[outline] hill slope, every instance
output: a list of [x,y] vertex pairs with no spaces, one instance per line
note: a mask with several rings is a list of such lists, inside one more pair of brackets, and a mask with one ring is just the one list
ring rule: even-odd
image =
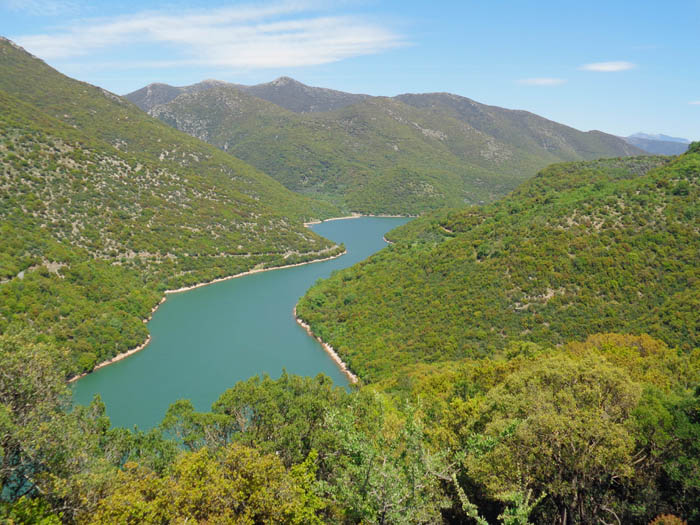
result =
[[325,341],[329,342],[360,377],[371,381],[384,378],[400,363],[438,362],[465,357],[487,355],[515,340],[558,344],[599,332],[648,333],[672,345],[688,348],[698,345],[698,325],[700,229],[699,224],[700,143],[695,143],[688,152],[674,161],[664,157],[645,157],[552,165],[494,205],[437,213],[412,222],[386,236],[397,243],[362,263],[343,271],[311,288],[300,302],[297,311]]
[[336,209],[293,193],[263,173],[237,159],[152,119],[128,102],[98,88],[67,78],[6,40],[0,40],[0,52],[0,262],[0,333],[28,325],[69,350],[69,371],[89,370],[95,363],[142,343],[147,334],[143,321],[165,290],[242,272],[257,265],[270,266],[318,258],[336,253],[340,249],[302,226],[302,220],[337,213]]
[[[332,111],[296,113],[252,95],[257,92],[230,85],[220,84],[183,93],[167,103],[153,106],[149,112],[168,124],[230,152],[268,173],[294,191],[321,196],[350,210],[368,213],[417,213],[447,205],[454,206],[492,200],[505,194],[545,165],[559,161],[643,153],[619,138],[599,132],[584,133],[528,113],[482,105],[465,98],[447,94],[405,95],[393,98],[366,97],[354,104]],[[287,100],[287,108],[308,89],[288,78],[273,83],[278,98]]]

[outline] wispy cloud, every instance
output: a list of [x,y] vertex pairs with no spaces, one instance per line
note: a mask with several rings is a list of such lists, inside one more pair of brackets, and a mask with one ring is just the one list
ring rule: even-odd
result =
[[585,64],[579,68],[582,70],[600,72],[618,72],[633,69],[637,66],[633,63],[625,61],[612,61],[608,62],[601,62]]
[[700,105],[700,100],[696,100],[698,101],[690,101],[689,104],[692,105]]
[[539,77],[535,78],[527,78],[518,80],[517,83],[524,85],[541,86],[555,86],[563,84],[567,82],[567,80],[562,78],[544,77]]
[[79,8],[78,2],[71,0],[0,0],[0,6],[9,10],[19,12],[25,12],[34,15],[38,15],[53,16],[61,14],[72,14],[77,12]]
[[[89,55],[101,49],[118,46],[160,44],[170,46],[175,52],[167,63],[239,68],[262,68],[308,66],[332,62],[355,56],[377,53],[406,44],[402,37],[380,24],[350,15],[324,16],[312,10],[313,5],[300,2],[286,2],[264,6],[240,6],[203,11],[168,12],[151,11],[110,19],[93,19],[81,20],[57,33],[15,37],[17,42],[36,55],[48,59],[63,59]],[[155,57],[143,56],[145,62]]]

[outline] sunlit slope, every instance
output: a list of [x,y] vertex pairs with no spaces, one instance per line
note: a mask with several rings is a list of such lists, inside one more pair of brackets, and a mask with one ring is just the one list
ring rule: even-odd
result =
[[334,208],[301,198],[286,191],[267,176],[239,159],[222,154],[219,150],[179,132],[147,116],[131,103],[101,88],[66,77],[8,40],[0,39],[0,89],[40,109],[47,114],[82,131],[88,136],[101,140],[122,151],[130,152],[142,159],[150,159],[171,167],[185,169],[192,175],[217,178],[219,183],[226,179],[232,183],[233,189],[249,195],[264,204],[269,200],[280,215],[297,217],[328,216],[338,211]]
[[28,325],[66,349],[72,372],[91,368],[95,363],[142,343],[147,334],[143,320],[165,290],[245,271],[258,265],[279,265],[327,256],[339,251],[333,244],[303,227],[303,219],[336,213],[331,207],[294,194],[263,173],[237,159],[148,117],[129,103],[92,86],[68,79],[7,41],[0,41],[0,296],[0,332]]
[[698,255],[700,251],[699,214],[700,144],[695,144],[688,153],[674,160],[667,157],[643,157],[552,165],[497,204],[436,213],[408,224],[386,236],[397,243],[369,259],[314,286],[301,301],[297,310],[319,336],[334,346],[355,372],[368,381],[383,378],[396,366],[421,362],[437,362],[464,357],[486,355],[516,339],[557,344],[599,332],[648,333],[674,346],[690,348],[698,345],[698,308],[700,297]]
[[[404,95],[397,97],[363,97],[336,109],[324,111],[295,112],[291,103],[302,85],[291,80],[275,88],[277,96],[283,96],[284,107],[255,96],[255,92],[243,86],[211,82],[179,89],[183,92],[168,102],[150,106],[149,113],[169,124],[235,155],[258,167],[295,191],[321,196],[352,211],[376,213],[417,213],[447,205],[454,206],[495,200],[551,162],[623,156],[643,153],[618,137],[598,132],[581,132],[530,113],[483,105],[466,98],[448,94]],[[152,100],[167,100],[176,93],[167,90],[168,86],[152,86]],[[127,96],[143,101],[138,92]]]

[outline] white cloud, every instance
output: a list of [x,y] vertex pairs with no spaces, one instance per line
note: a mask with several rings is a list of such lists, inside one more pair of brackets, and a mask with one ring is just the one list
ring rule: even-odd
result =
[[579,68],[587,71],[604,72],[616,72],[628,70],[635,68],[636,66],[635,64],[630,62],[624,61],[613,61],[609,62],[601,62],[585,64]]
[[[175,51],[164,63],[242,68],[292,67],[323,64],[361,55],[371,54],[404,45],[401,37],[383,26],[354,16],[323,16],[311,13],[311,4],[288,2],[265,6],[240,6],[203,11],[167,12],[149,11],[112,19],[91,19],[79,21],[58,33],[14,37],[18,43],[34,54],[46,59],[61,59],[89,55],[100,49],[133,44],[149,45],[162,44],[170,46]],[[161,61],[161,56],[142,56],[145,61]]]
[[567,80],[562,78],[542,77],[536,78],[529,78],[521,79],[517,81],[520,84],[526,85],[541,86],[554,86],[563,84],[567,82]]
[[22,11],[34,15],[54,16],[61,14],[68,14],[77,12],[78,8],[77,2],[72,0],[0,0],[0,6],[4,7],[12,11]]
[[689,104],[692,105],[700,105],[700,100],[696,100],[698,101],[690,101]]

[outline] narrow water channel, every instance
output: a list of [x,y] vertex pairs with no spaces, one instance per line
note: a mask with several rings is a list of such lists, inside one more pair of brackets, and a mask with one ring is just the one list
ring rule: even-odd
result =
[[297,301],[317,279],[328,277],[332,271],[351,266],[384,247],[383,234],[406,222],[403,218],[362,217],[355,219],[328,221],[311,227],[317,233],[338,243],[345,243],[348,253],[337,259],[290,268],[255,274],[168,296],[148,325],[153,340],[144,350],[86,376],[74,384],[73,396],[77,404],[88,404],[97,393],[102,397],[113,425],[147,429],[159,424],[172,401],[189,398],[198,410],[208,410],[221,393],[239,381],[262,373],[277,378],[284,369],[293,374],[313,376],[319,373],[329,375],[336,384],[346,386],[348,381],[324,350],[294,320],[292,310]]

